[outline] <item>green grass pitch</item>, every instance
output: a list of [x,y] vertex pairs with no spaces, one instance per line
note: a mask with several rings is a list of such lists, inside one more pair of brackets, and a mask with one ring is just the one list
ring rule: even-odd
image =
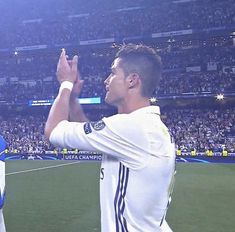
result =
[[[8,175],[6,177],[7,196],[4,211],[7,232],[100,232],[99,191],[99,163],[93,162],[83,162],[69,165],[23,173]],[[168,211],[167,220],[174,232],[235,232],[235,217],[235,164],[204,164],[182,163],[177,165],[177,170],[176,181],[171,205]],[[64,164],[67,164],[71,161],[6,161],[6,173],[20,172],[20,171]]]

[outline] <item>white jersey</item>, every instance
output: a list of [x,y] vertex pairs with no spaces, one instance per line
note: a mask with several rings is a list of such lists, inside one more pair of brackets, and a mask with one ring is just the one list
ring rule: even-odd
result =
[[149,106],[137,110],[129,114],[118,114],[111,117],[105,118],[98,122],[82,123],[63,121],[59,123],[50,136],[50,141],[55,145],[63,147],[78,148],[82,150],[93,151],[99,151],[103,153],[100,177],[101,226],[103,232],[166,232],[171,231],[164,219],[167,210],[175,167],[175,148],[167,128],[161,121],[159,107],[155,106]]

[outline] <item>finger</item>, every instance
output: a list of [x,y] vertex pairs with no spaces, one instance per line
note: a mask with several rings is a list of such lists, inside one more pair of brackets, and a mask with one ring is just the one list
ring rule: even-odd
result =
[[68,63],[71,68],[72,68],[72,60],[67,60]]
[[76,55],[75,55],[72,60],[72,67],[71,67],[73,72],[77,72],[78,56]]
[[63,60],[66,55],[66,52],[64,48],[63,47],[59,58],[59,60],[57,66],[57,71],[58,69],[58,68],[61,64]]
[[68,63],[71,68],[72,68],[73,60],[67,60]]
[[80,82],[81,78],[80,71],[78,69],[77,74],[77,80],[79,80]]
[[59,64],[62,65],[60,64],[65,65],[67,64],[66,52],[65,49],[62,49],[61,56],[60,54]]
[[62,48],[61,51],[60,58],[63,58],[61,57],[66,56],[66,52],[64,48]]
[[61,61],[66,61],[67,63],[67,58],[65,57],[67,57],[65,49],[62,49],[61,55],[60,58]]

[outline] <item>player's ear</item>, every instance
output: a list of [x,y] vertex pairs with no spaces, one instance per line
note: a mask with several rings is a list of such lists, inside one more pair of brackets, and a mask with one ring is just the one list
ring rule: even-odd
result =
[[139,74],[135,73],[131,73],[127,78],[128,83],[128,87],[131,88],[133,88],[140,84],[140,79]]

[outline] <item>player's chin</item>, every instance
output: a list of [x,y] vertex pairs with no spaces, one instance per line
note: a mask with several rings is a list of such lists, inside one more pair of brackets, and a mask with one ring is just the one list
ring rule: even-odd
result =
[[110,99],[108,95],[108,93],[106,93],[105,99],[104,99],[107,104],[110,104]]
[[106,103],[112,105],[112,99],[109,93],[110,92],[107,92],[104,100],[105,100]]

